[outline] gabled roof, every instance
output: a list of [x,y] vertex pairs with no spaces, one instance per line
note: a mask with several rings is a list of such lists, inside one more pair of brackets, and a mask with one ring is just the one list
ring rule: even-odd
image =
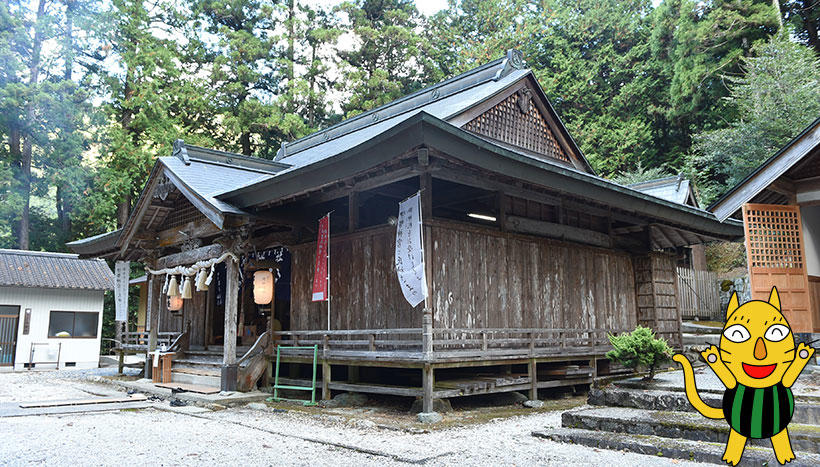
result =
[[632,189],[676,203],[699,207],[692,185],[689,179],[684,178],[681,173],[677,176],[666,177],[627,185]]
[[[283,144],[275,160],[292,165],[273,178],[254,182],[221,194],[216,197],[222,200],[233,200],[250,192],[263,193],[270,187],[278,183],[278,178],[288,173],[342,154],[381,135],[405,121],[422,113],[432,116],[461,128],[481,112],[489,110],[500,98],[509,96],[525,86],[536,95],[532,97],[539,109],[552,124],[550,130],[556,132],[559,143],[572,160],[568,163],[579,170],[594,173],[592,168],[566,129],[535,78],[531,70],[526,68],[520,52],[512,50],[504,57],[434,85],[290,143]],[[245,208],[249,199],[260,200],[260,196],[243,197],[243,201],[236,205]],[[508,146],[502,142],[493,143]]]
[[0,286],[63,289],[106,290],[113,290],[114,278],[113,274],[105,261],[98,259],[81,259],[75,254],[0,249]]
[[[817,118],[797,136],[748,175],[739,183],[710,205],[708,210],[715,213],[716,217],[722,221],[733,215],[746,203],[751,201],[765,190],[782,176],[795,169],[803,162],[812,157],[820,157],[820,118]],[[794,176],[800,176],[796,172]]]
[[76,252],[85,255],[100,255],[112,253],[116,249],[124,250],[143,221],[145,215],[158,191],[172,187],[177,190],[193,205],[218,227],[222,228],[226,216],[248,216],[245,211],[215,197],[218,193],[269,179],[282,170],[289,167],[289,164],[242,156],[237,154],[185,144],[182,140],[175,141],[172,155],[158,158],[140,196],[125,225],[116,231],[68,243],[67,246]]

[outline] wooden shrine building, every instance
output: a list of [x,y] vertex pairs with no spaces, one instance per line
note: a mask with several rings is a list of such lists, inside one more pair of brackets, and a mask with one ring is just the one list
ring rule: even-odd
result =
[[795,333],[820,333],[820,117],[790,142],[709,207],[720,220],[742,219],[745,227],[745,242],[752,297],[763,301],[767,298],[772,286],[777,286],[781,299],[782,309]]
[[[502,58],[281,147],[273,162],[177,143],[171,156],[159,157],[128,222],[121,230],[69,244],[78,254],[141,262],[153,270],[191,264],[231,252],[240,260],[221,263],[207,292],[195,292],[178,313],[168,312],[161,276],[148,274],[148,336],[140,337],[152,348],[165,339],[185,357],[175,356],[174,379],[195,373],[194,362],[216,352],[220,358],[213,376],[223,389],[250,387],[260,375],[251,362],[273,356],[277,345],[318,345],[324,398],[332,389],[424,397],[425,412],[435,398],[494,392],[527,390],[534,399],[539,388],[588,383],[606,367],[607,333],[631,330],[638,324],[648,325],[677,347],[681,343],[674,256],[664,251],[714,240],[737,240],[744,234],[740,221],[719,222],[712,213],[614,184],[597,176],[567,131],[520,54],[512,50]],[[403,298],[393,264],[398,202],[421,190],[429,307],[411,308]],[[331,314],[325,303],[310,301],[318,219],[331,211]],[[272,306],[255,306],[253,299],[253,272],[275,266],[278,278]],[[295,385],[308,378],[312,353],[283,353],[284,373]]]

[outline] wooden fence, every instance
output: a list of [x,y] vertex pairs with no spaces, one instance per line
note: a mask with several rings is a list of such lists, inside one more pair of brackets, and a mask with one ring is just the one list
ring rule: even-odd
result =
[[677,276],[680,308],[682,319],[687,320],[693,319],[715,321],[722,321],[724,317],[720,305],[720,293],[716,275],[714,272],[677,267]]

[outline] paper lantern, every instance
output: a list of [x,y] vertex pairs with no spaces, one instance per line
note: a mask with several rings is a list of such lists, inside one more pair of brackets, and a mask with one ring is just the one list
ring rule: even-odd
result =
[[179,292],[177,280],[175,276],[171,276],[170,280],[168,284],[168,289],[167,294],[170,298],[171,297],[179,295]]
[[183,299],[180,295],[168,296],[168,310],[172,312],[178,312],[182,309],[183,305]]
[[187,276],[189,277],[185,277],[182,289],[181,295],[183,299],[191,299],[192,297],[192,288],[191,277]]
[[274,289],[274,280],[272,272],[268,270],[263,270],[254,272],[254,300],[257,305],[265,305],[270,304],[273,299]]

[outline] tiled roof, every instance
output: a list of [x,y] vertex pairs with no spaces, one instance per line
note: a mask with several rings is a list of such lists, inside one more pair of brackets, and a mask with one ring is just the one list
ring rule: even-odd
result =
[[663,199],[677,203],[691,205],[699,207],[694,199],[690,199],[691,189],[691,185],[689,180],[680,176],[673,176],[627,185],[632,189]]
[[71,254],[0,249],[0,286],[47,288],[81,289],[92,290],[108,290],[113,289],[114,277],[112,272],[105,261],[97,259],[79,259],[77,255]]

